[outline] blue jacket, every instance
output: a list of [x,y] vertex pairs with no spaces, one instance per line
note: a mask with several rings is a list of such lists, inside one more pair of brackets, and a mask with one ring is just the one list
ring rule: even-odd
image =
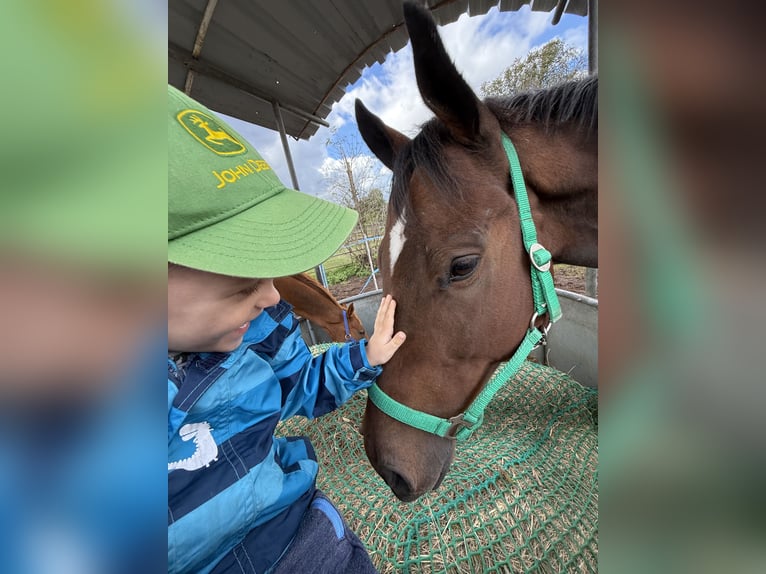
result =
[[368,365],[364,341],[333,347],[314,359],[304,343],[290,305],[284,301],[266,310],[253,321],[240,347],[231,353],[205,353],[193,356],[181,372],[169,359],[168,405],[168,572],[223,572],[230,568],[246,572],[263,572],[276,562],[291,540],[314,492],[318,467],[311,443],[306,437],[276,438],[272,435],[278,422],[294,415],[316,417],[335,409],[359,390],[370,386],[382,369]]

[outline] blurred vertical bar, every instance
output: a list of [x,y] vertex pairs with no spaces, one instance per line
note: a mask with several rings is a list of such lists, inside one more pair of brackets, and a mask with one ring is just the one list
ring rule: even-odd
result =
[[588,0],[588,57],[589,73],[593,74],[598,72],[598,0]]
[[[588,0],[588,57],[589,73],[594,74],[598,72],[598,0]],[[585,272],[585,290],[587,295],[597,299],[598,287],[598,269],[587,268]]]
[[167,5],[149,0],[77,0],[58,2],[32,0],[28,2],[4,2],[0,11],[0,57],[2,61],[0,164],[0,511],[0,572],[33,572],[155,572],[166,570],[166,447],[163,439],[167,426],[165,363],[166,359],[167,119]]

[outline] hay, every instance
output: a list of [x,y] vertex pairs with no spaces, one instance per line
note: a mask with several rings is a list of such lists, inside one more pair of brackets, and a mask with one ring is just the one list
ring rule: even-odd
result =
[[[340,409],[313,422],[297,417],[281,424],[277,434],[310,436],[321,464],[318,486],[330,497],[368,549],[374,563],[383,574],[396,572],[451,573],[522,573],[597,572],[597,392],[582,386],[563,373],[537,364],[525,363],[514,379],[496,397],[486,412],[484,425],[466,442],[458,444],[455,460],[440,489],[410,504],[399,502],[367,462],[359,429],[367,394],[359,393]],[[328,345],[319,345],[311,350],[320,353]]]

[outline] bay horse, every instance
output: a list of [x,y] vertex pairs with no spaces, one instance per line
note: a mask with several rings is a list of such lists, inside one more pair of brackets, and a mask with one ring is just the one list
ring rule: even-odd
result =
[[339,303],[327,288],[303,272],[296,275],[274,279],[274,284],[281,297],[292,305],[296,314],[325,329],[333,341],[342,342],[352,339],[357,340],[367,337],[363,324],[354,311],[354,304],[344,305]]
[[[597,148],[598,78],[592,77],[533,92],[481,101],[463,79],[446,52],[428,10],[409,2],[404,5],[405,23],[411,39],[416,79],[421,96],[434,115],[413,140],[388,126],[356,100],[357,127],[370,150],[394,173],[385,233],[378,253],[384,289],[397,301],[396,328],[407,332],[407,341],[386,365],[376,387],[400,406],[441,421],[465,425],[461,417],[484,393],[483,387],[501,362],[508,360],[535,326],[536,302],[532,292],[533,249],[525,247],[520,216],[530,210],[538,240],[553,261],[597,268]],[[368,399],[363,425],[364,445],[370,462],[400,500],[411,501],[439,486],[451,465],[457,434],[428,432],[383,412],[380,402]],[[515,147],[522,185],[512,184],[510,153],[506,151],[504,133]],[[523,208],[516,195],[526,182],[529,205]]]

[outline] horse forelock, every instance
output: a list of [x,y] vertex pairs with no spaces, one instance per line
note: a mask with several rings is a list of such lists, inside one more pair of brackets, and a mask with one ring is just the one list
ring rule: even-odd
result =
[[[427,178],[433,183],[433,187],[451,203],[463,198],[463,189],[456,179],[454,168],[450,163],[444,150],[448,145],[458,145],[445,125],[435,117],[421,126],[421,131],[414,139],[410,141],[397,157],[395,163],[391,197],[391,201],[396,219],[401,218],[411,203],[409,184],[415,169],[422,170]],[[482,145],[478,142],[474,151],[479,151]]]

